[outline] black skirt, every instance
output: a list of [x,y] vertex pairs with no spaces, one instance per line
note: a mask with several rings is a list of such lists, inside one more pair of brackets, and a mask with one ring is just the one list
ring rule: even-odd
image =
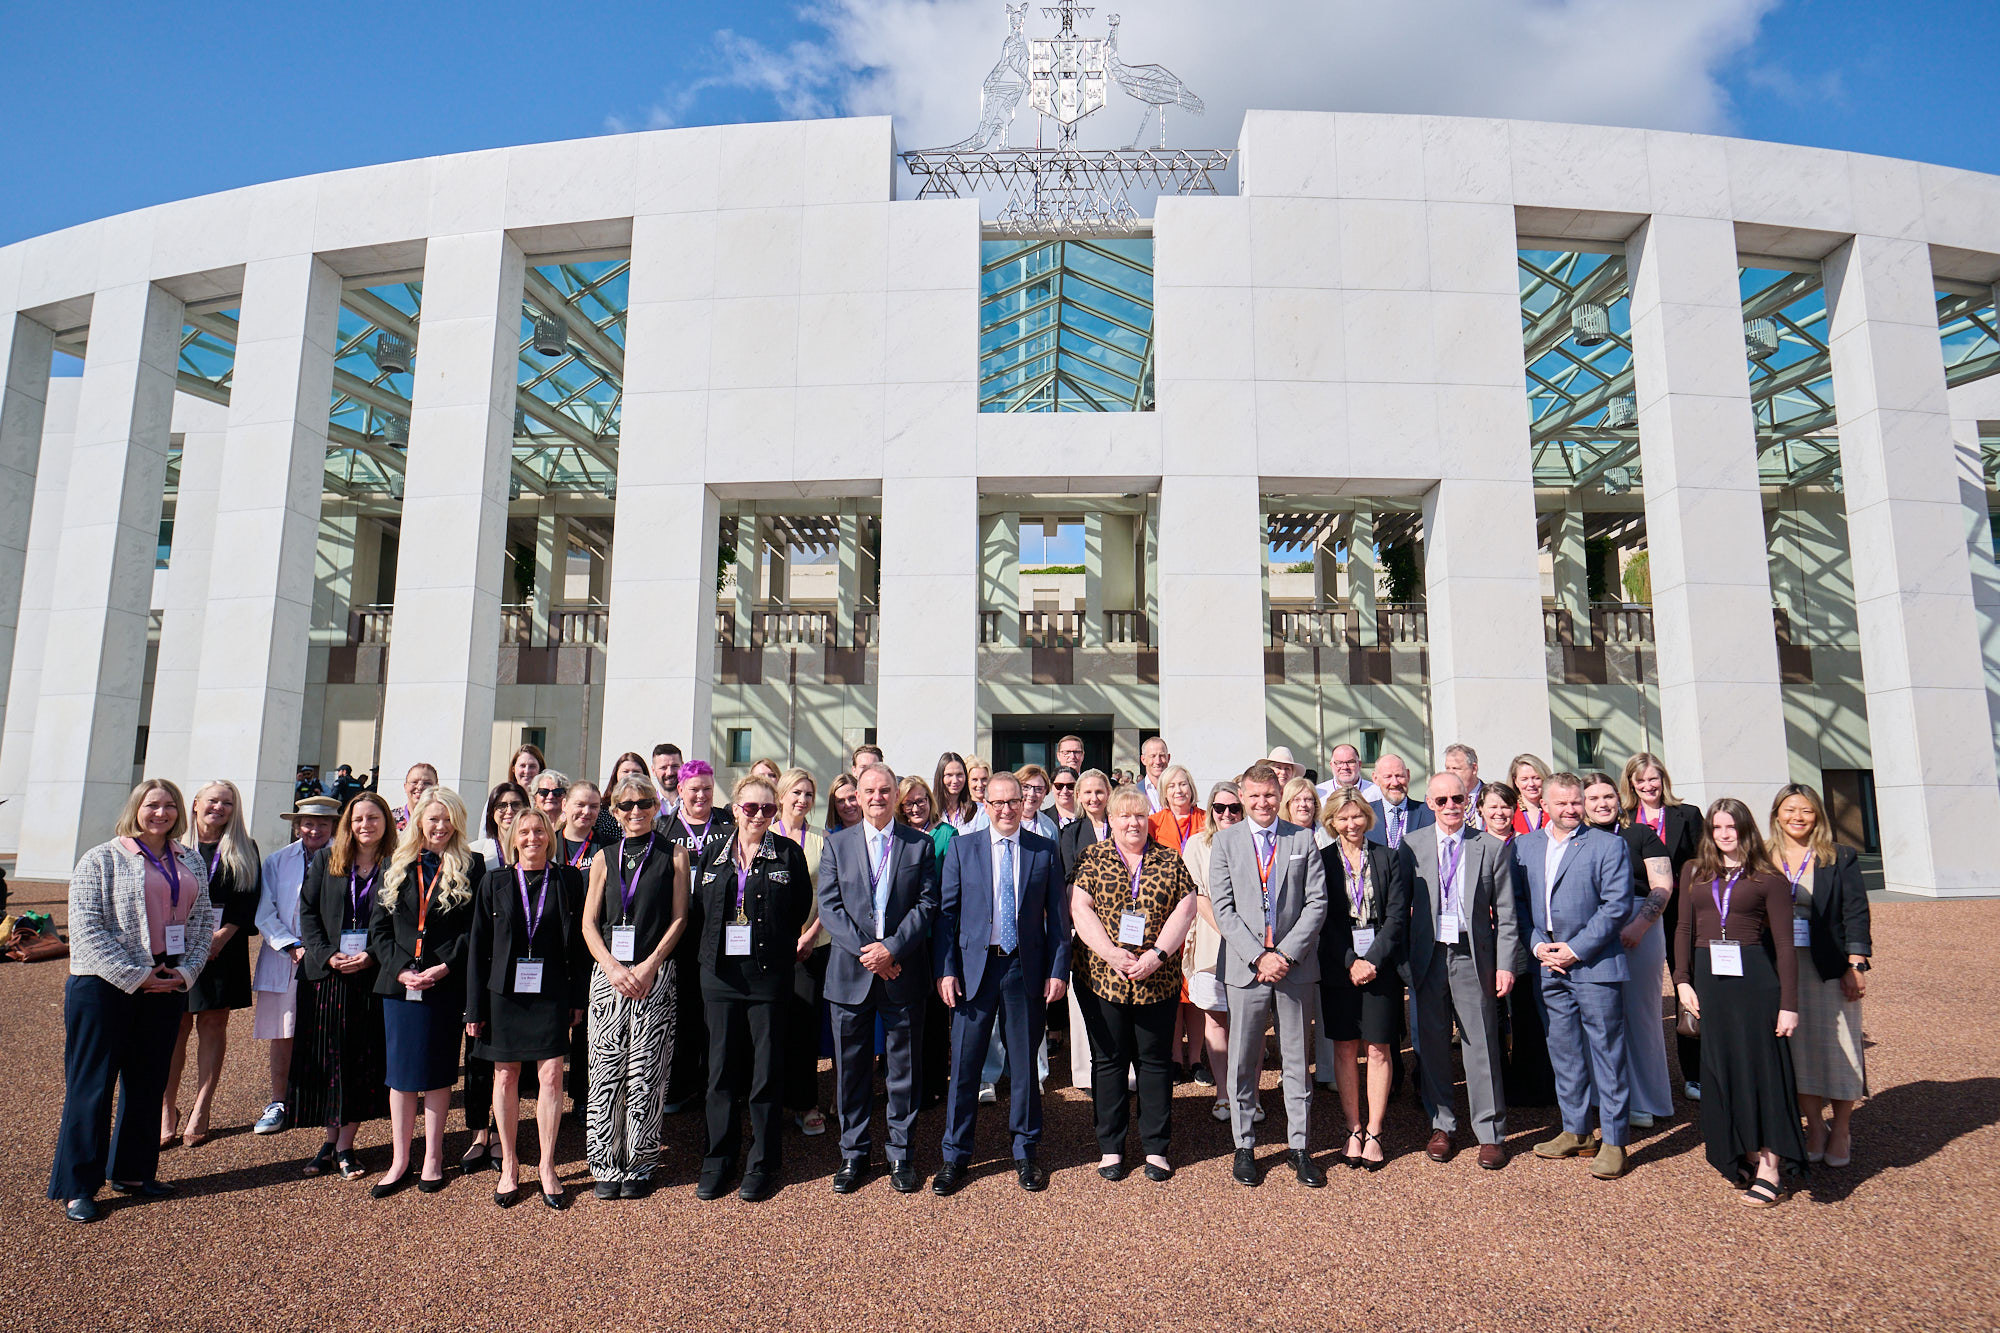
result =
[[187,1009],[192,1013],[250,1008],[254,1000],[249,950],[251,930],[239,927],[229,941],[211,955],[189,989]]
[[382,999],[373,990],[375,975],[371,972],[350,976],[336,973],[320,981],[301,980],[288,1097],[295,1123],[306,1125],[345,1124],[386,1117],[388,1108]]
[[1323,1022],[1327,1039],[1335,1042],[1356,1041],[1386,1045],[1396,1043],[1405,994],[1403,982],[1393,968],[1379,968],[1374,979],[1364,986],[1356,986],[1345,969],[1336,967],[1330,970],[1323,969],[1321,986]]
[[1700,1004],[1701,1076],[1700,1122],[1709,1163],[1726,1177],[1735,1179],[1744,1157],[1766,1147],[1779,1156],[1783,1173],[1803,1171],[1806,1155],[1789,1040],[1774,1035],[1782,988],[1774,965],[1762,946],[1748,941],[1741,950],[1743,977],[1714,976],[1708,947],[1693,950],[1692,980]]
[[565,1057],[570,1047],[569,1009],[562,995],[545,993],[532,995],[490,994],[484,1031],[474,1048],[479,1058],[495,1062],[528,1062]]
[[1519,974],[1502,1011],[1505,1032],[1504,1095],[1508,1106],[1550,1106],[1556,1103],[1555,1083],[1541,1007],[1541,966],[1533,961],[1525,972]]

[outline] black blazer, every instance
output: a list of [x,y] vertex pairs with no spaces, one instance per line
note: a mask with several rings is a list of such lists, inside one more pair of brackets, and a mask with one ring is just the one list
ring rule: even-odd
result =
[[[514,961],[527,956],[527,921],[513,867],[488,872],[476,890],[468,950],[466,1023],[481,1023],[489,1017],[490,995],[514,994]],[[558,966],[570,1009],[587,1007],[591,959],[583,942],[581,923],[584,890],[581,872],[564,865],[551,865],[541,941],[550,939],[549,925],[558,927],[560,958],[552,958],[540,998],[559,1001],[564,997],[553,989]],[[536,875],[529,873],[531,896],[538,890]]]
[[[1671,862],[1674,884],[1679,885],[1683,868],[1694,859],[1697,854],[1704,823],[1702,812],[1697,806],[1683,803],[1665,807],[1662,831],[1659,835]],[[1629,823],[1646,828],[1634,815]]]
[[[369,929],[369,949],[381,965],[375,984],[376,993],[401,999],[405,990],[398,976],[412,965],[418,938],[418,866],[412,864],[399,887],[393,909],[384,907],[379,885]],[[463,1009],[470,928],[474,912],[474,895],[469,894],[465,901],[446,909],[434,897],[426,916],[423,967],[444,964],[449,971],[426,995],[425,1003],[439,1003]],[[468,859],[475,892],[483,861],[475,854]]]
[[[745,885],[745,914],[752,924],[751,955],[733,958],[723,953],[724,925],[735,918],[735,836],[710,842],[694,867],[691,905],[698,905],[698,957],[705,985],[718,979],[718,966],[725,962],[741,968],[756,994],[790,992],[797,940],[809,913],[814,888],[803,850],[794,840],[767,831]],[[722,981],[724,988],[734,989],[733,981]]]
[[[1380,973],[1406,966],[1407,934],[1413,885],[1408,854],[1371,841],[1367,849],[1370,872],[1380,890],[1369,924],[1378,931],[1374,945],[1360,958],[1373,964]],[[1320,849],[1328,887],[1328,912],[1318,941],[1322,979],[1337,974],[1344,979],[1355,960],[1351,896],[1338,841]]]
[[1814,866],[1812,886],[1812,902],[1809,913],[1811,928],[1811,955],[1822,980],[1835,980],[1847,971],[1849,954],[1872,956],[1870,905],[1858,869],[1858,855],[1852,847],[1837,845],[1834,866]]
[[1087,814],[1079,817],[1059,830],[1057,841],[1060,861],[1066,886],[1073,884],[1078,866],[1084,851],[1099,839]]
[[[298,915],[300,937],[305,953],[301,968],[308,979],[318,981],[336,975],[328,964],[331,957],[339,951],[340,936],[347,924],[349,876],[333,874],[329,871],[330,849],[322,849],[309,864],[300,892]],[[371,939],[371,966],[348,976],[373,985],[381,961],[373,952]],[[367,931],[372,930],[373,893],[355,928]],[[378,869],[377,890],[381,884]]]

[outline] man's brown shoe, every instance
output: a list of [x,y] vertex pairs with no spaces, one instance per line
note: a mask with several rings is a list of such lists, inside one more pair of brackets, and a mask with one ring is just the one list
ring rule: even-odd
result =
[[1554,1138],[1535,1145],[1533,1150],[1536,1156],[1548,1159],[1568,1158],[1577,1155],[1583,1148],[1583,1137],[1564,1130]]
[[1498,1143],[1480,1144],[1477,1156],[1478,1165],[1483,1169],[1492,1170],[1502,1169],[1508,1161],[1508,1153],[1504,1145]]
[[1608,1180],[1619,1178],[1625,1172],[1627,1163],[1627,1153],[1624,1147],[1605,1143],[1600,1147],[1589,1168],[1591,1174],[1597,1179]]
[[1426,1154],[1432,1162],[1447,1163],[1455,1155],[1455,1145],[1452,1137],[1447,1131],[1437,1130],[1431,1135],[1427,1145]]

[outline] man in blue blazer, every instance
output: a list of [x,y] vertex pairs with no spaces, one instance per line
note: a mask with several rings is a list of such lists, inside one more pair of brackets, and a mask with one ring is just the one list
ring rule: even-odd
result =
[[[973,1139],[981,1070],[996,1020],[1009,1052],[1034,1053],[1045,1029],[1046,1005],[1065,999],[1071,928],[1057,843],[1022,828],[1023,803],[1020,781],[1004,771],[989,778],[984,797],[989,827],[955,838],[947,848],[941,875],[941,908],[934,936],[934,959],[939,997],[952,1011],[951,1068],[941,1166],[931,1186],[939,1197],[953,1194],[965,1180]],[[1040,1090],[1029,1053],[1014,1061],[1009,1115],[1017,1177],[1023,1190],[1044,1190],[1048,1173],[1033,1159],[1041,1131]]]
[[863,819],[826,837],[818,871],[819,920],[833,940],[823,989],[832,1017],[842,1164],[832,1180],[835,1193],[852,1194],[865,1180],[869,1171],[875,1024],[879,1016],[885,1032],[885,1079],[888,1107],[888,1157],[894,1189],[909,1194],[922,1186],[911,1152],[911,1132],[917,1115],[923,1023],[931,976],[931,928],[939,907],[938,865],[931,838],[894,820],[898,780],[888,768],[877,763],[863,770],[857,784]]
[[1598,1179],[1615,1179],[1625,1172],[1629,1106],[1622,985],[1628,974],[1620,932],[1632,910],[1630,863],[1625,841],[1615,833],[1582,825],[1582,781],[1571,773],[1557,773],[1544,782],[1545,826],[1514,840],[1514,854],[1526,876],[1532,927],[1529,944],[1541,971],[1542,1005],[1563,1128],[1559,1136],[1534,1146],[1537,1157],[1566,1158],[1583,1151],[1592,1101],[1598,1106],[1603,1143],[1589,1169]]
[[1436,818],[1425,802],[1409,800],[1410,770],[1399,756],[1389,754],[1381,757],[1376,766],[1375,779],[1381,791],[1381,798],[1369,802],[1377,819],[1367,836],[1371,842],[1399,849],[1403,839],[1409,832],[1432,825]]

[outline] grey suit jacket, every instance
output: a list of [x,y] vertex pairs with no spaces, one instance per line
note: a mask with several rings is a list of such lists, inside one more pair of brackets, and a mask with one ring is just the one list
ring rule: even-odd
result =
[[[1503,844],[1468,827],[1463,842],[1461,914],[1475,963],[1489,995],[1495,970],[1525,971],[1525,959],[1513,891],[1511,854]],[[1421,983],[1444,954],[1435,937],[1443,900],[1438,860],[1441,829],[1433,825],[1407,832],[1403,846],[1413,858],[1415,888],[1412,894],[1407,953],[1407,980]]]
[[[1329,908],[1325,867],[1311,831],[1280,819],[1274,825],[1277,835],[1269,886],[1276,899],[1275,948],[1294,962],[1283,983],[1288,986],[1311,984],[1319,981],[1318,938]],[[1252,823],[1246,820],[1218,830],[1214,837],[1209,872],[1209,897],[1224,942],[1222,979],[1225,985],[1244,987],[1256,984],[1255,962],[1264,951],[1265,911]]]

